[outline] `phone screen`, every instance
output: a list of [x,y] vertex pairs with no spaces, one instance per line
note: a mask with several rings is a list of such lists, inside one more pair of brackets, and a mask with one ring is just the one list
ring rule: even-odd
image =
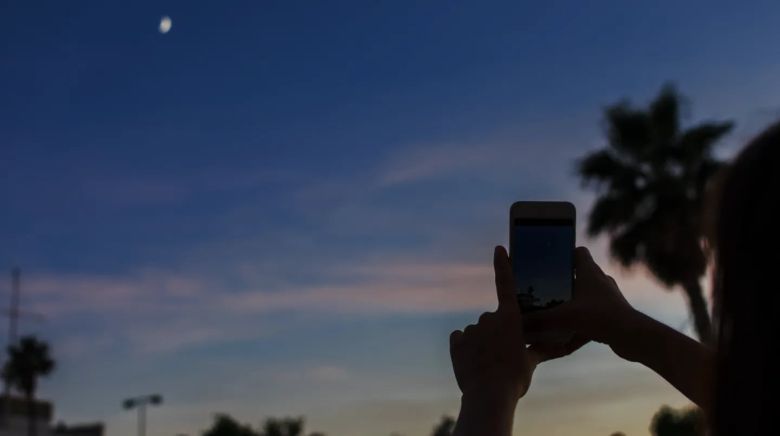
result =
[[572,294],[573,276],[573,254],[575,233],[573,221],[568,219],[536,219],[516,218],[513,223],[512,257],[511,261],[516,285],[517,299],[523,311],[532,311],[550,308],[569,300]]

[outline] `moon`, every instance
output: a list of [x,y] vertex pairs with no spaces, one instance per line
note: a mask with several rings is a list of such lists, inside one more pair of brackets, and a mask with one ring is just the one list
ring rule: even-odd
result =
[[160,21],[159,26],[159,32],[162,34],[167,34],[170,30],[172,26],[172,20],[167,16],[163,16]]

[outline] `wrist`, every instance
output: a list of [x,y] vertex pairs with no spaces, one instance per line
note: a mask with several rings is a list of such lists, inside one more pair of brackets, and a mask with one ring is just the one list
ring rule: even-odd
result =
[[647,317],[636,309],[630,308],[619,317],[616,322],[615,334],[607,343],[616,354],[622,358],[629,361],[638,361],[640,352],[636,347],[642,342],[637,339],[642,337],[643,326]]
[[460,400],[461,410],[467,410],[482,415],[489,415],[498,417],[505,416],[513,416],[515,412],[515,408],[520,397],[505,389],[494,389],[486,388],[484,389],[474,390],[467,392],[462,395]]
[[479,410],[492,413],[506,413],[513,414],[519,398],[508,391],[486,388],[482,389],[469,391],[463,394],[461,398],[461,409]]
[[453,435],[457,436],[474,435],[486,435],[509,436],[513,425],[514,413],[517,402],[510,394],[483,392],[465,392],[461,399],[461,408]]

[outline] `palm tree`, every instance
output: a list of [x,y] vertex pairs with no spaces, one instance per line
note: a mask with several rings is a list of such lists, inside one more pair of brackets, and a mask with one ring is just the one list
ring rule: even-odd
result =
[[7,383],[25,395],[27,405],[28,427],[28,436],[36,436],[36,413],[35,396],[38,378],[49,375],[55,368],[55,362],[51,356],[48,344],[31,335],[21,338],[17,345],[8,346],[8,360],[3,369],[3,376]]
[[733,122],[707,122],[682,130],[680,114],[683,99],[673,86],[667,84],[647,109],[637,109],[624,101],[607,108],[605,112],[607,147],[584,156],[576,168],[585,186],[594,187],[598,195],[589,216],[587,230],[590,236],[605,234],[610,238],[610,254],[624,266],[643,265],[668,289],[678,285],[684,290],[699,338],[705,343],[711,340],[711,321],[700,283],[707,266],[707,253],[702,244],[703,228],[702,210],[708,181],[724,165],[711,154],[715,143],[732,129]]

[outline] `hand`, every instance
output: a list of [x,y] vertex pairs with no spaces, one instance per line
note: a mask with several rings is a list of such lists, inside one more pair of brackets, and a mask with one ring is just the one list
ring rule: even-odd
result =
[[574,331],[576,335],[611,346],[616,353],[622,357],[620,344],[626,339],[631,324],[637,313],[623,296],[613,278],[605,274],[593,260],[586,247],[577,247],[574,253],[574,258],[576,277],[574,284],[574,294],[571,301],[556,307],[526,315],[523,326],[529,331],[560,330]]
[[524,317],[524,326],[527,331],[568,330],[589,339],[609,345],[618,356],[630,361],[638,362],[652,369],[704,410],[710,410],[716,369],[715,352],[693,339],[633,309],[623,296],[614,280],[603,272],[591,257],[587,249],[580,247],[575,250],[576,277],[573,300],[554,308],[529,314]]
[[540,362],[567,354],[580,346],[585,341],[573,341],[572,344],[551,346],[537,345],[526,347],[523,335],[523,321],[516,297],[513,277],[508,256],[504,247],[496,247],[494,254],[494,264],[498,306],[497,312],[483,313],[476,325],[469,325],[463,331],[457,330],[450,335],[450,349],[454,372],[459,387],[463,393],[460,412],[452,436],[511,436],[514,413],[517,402],[528,390],[534,370]]
[[525,346],[522,317],[515,293],[514,281],[507,252],[503,247],[496,247],[494,254],[495,281],[498,299],[498,311],[481,314],[477,324],[467,326],[463,331],[457,330],[450,335],[450,351],[456,380],[465,398],[477,397],[492,402],[507,402],[513,408],[517,401],[527,392],[535,368],[542,361],[565,354],[560,347]]

